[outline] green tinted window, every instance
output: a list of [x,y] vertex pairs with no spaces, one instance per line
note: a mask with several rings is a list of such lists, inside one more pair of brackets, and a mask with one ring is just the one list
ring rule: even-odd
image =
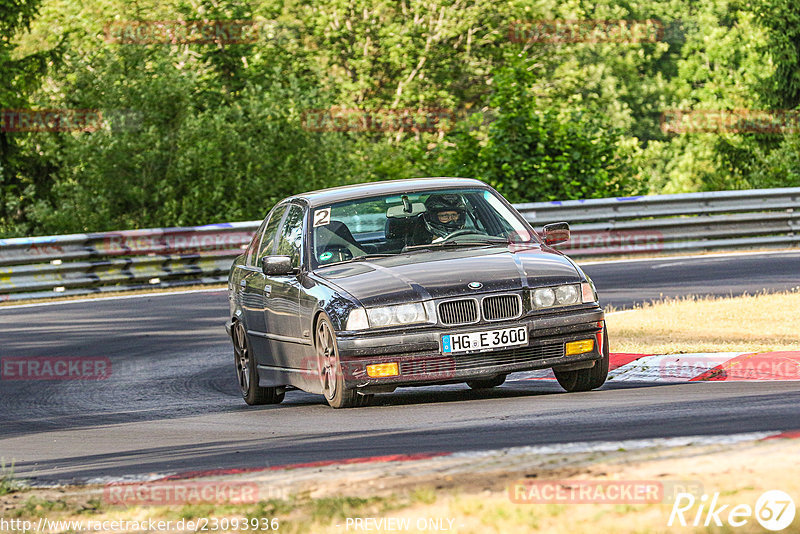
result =
[[292,257],[292,265],[297,268],[300,264],[302,245],[303,219],[303,209],[295,205],[291,205],[280,233],[280,237],[278,243],[277,255],[284,255]]
[[273,253],[278,228],[285,212],[285,207],[280,207],[274,210],[265,228],[258,254],[258,265],[260,265],[262,258]]

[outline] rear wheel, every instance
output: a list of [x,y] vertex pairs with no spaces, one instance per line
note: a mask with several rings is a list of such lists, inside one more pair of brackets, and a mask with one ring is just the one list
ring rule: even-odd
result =
[[318,320],[315,331],[315,347],[323,393],[330,406],[334,408],[347,408],[366,405],[371,399],[373,395],[360,395],[355,388],[346,388],[340,363],[338,349],[332,324],[326,315],[321,315]]
[[234,347],[234,356],[237,375],[240,391],[245,402],[250,405],[279,404],[284,398],[285,394],[282,388],[272,387],[259,387],[258,373],[255,361],[251,351],[244,326],[240,321],[236,321],[232,328],[232,339]]
[[607,378],[609,367],[609,353],[607,332],[604,326],[603,333],[603,339],[602,356],[592,368],[569,371],[554,371],[555,376],[561,386],[568,392],[577,392],[593,390],[602,386],[605,382]]
[[469,387],[473,389],[487,389],[496,387],[502,385],[506,379],[506,375],[500,375],[487,379],[472,380],[466,382]]

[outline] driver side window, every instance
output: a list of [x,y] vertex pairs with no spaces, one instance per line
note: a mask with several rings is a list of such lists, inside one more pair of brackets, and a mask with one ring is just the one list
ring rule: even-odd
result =
[[267,256],[271,255],[273,252],[277,235],[277,232],[286,210],[285,205],[276,209],[272,214],[265,228],[259,248],[255,265],[260,268],[262,259]]
[[303,227],[303,216],[304,212],[302,208],[296,205],[290,205],[285,221],[281,230],[278,244],[277,255],[284,255],[292,257],[292,267],[300,267],[301,258]]
[[253,266],[264,229],[268,221],[268,217],[267,216],[253,235],[245,253],[245,264],[249,266]]

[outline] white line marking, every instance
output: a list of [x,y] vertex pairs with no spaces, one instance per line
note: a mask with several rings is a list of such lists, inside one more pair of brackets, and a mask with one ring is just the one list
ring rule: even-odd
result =
[[212,292],[220,292],[227,291],[227,288],[210,288],[208,289],[201,289],[180,291],[180,290],[165,292],[144,293],[132,295],[108,296],[109,297],[98,296],[94,298],[86,298],[70,300],[65,300],[17,305],[0,306],[0,312],[7,309],[14,309],[34,307],[93,302],[99,301],[120,300],[152,297],[169,296],[181,294],[203,293]]
[[677,447],[693,445],[733,444],[748,441],[756,441],[780,434],[783,431],[764,431],[728,435],[694,436],[685,436],[669,438],[634,439],[630,440],[564,443],[547,445],[516,447],[483,451],[470,451],[453,453],[450,457],[474,457],[503,456],[527,454],[552,454],[598,452],[611,452],[623,449],[627,451],[652,447]]
[[164,472],[162,473],[153,473],[138,475],[106,476],[101,476],[88,479],[83,483],[88,484],[92,484],[103,485],[117,483],[144,483],[156,481],[164,478],[170,476],[177,474],[177,472]]
[[783,250],[783,251],[739,252],[715,254],[705,254],[683,255],[656,257],[607,260],[602,260],[582,262],[576,259],[574,260],[581,266],[590,265],[622,263],[643,262],[651,261],[652,262],[675,260],[708,259],[743,256],[766,255],[793,254],[800,254],[800,250]]

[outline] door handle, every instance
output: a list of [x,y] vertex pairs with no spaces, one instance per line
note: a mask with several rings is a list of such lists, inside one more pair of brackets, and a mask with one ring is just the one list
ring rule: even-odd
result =
[[264,293],[266,296],[270,296],[272,289],[271,285],[265,285],[264,289]]
[[247,284],[245,279],[241,279],[239,283],[240,287],[245,288],[246,288],[246,284]]

